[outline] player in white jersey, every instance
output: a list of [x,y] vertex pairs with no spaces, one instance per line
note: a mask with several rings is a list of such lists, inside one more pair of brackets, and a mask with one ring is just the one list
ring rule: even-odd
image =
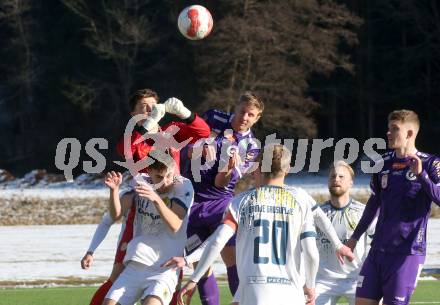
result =
[[[268,148],[273,149],[269,173],[261,173],[261,166],[262,154],[258,157],[259,167],[254,173],[256,188],[241,194],[233,199],[225,216],[224,222],[216,231],[208,243],[196,269],[188,282],[179,294],[179,303],[183,303],[182,298],[186,293],[194,288],[196,284],[216,258],[231,236],[237,231],[236,251],[237,267],[240,283],[238,290],[240,305],[264,305],[305,304],[304,292],[310,302],[314,300],[314,285],[318,264],[318,254],[315,238],[316,234],[313,222],[311,209],[305,201],[306,191],[284,188],[284,179],[290,168],[291,152],[281,145],[276,145]],[[303,287],[299,271],[300,257],[303,251],[305,260],[306,285]]]
[[[368,252],[369,244],[370,239],[368,235],[374,234],[375,221],[373,222],[366,234],[363,235],[354,251],[354,261],[343,264],[336,258],[334,250],[325,232],[317,229],[317,244],[320,256],[320,261],[316,283],[316,295],[317,293],[316,305],[335,305],[341,296],[345,296],[348,300],[350,305],[355,305],[355,293],[358,275],[363,262]],[[339,239],[345,242],[349,239],[364,211],[365,205],[350,198],[350,189],[353,184],[354,173],[352,168],[344,161],[338,161],[333,164],[330,170],[328,182],[328,186],[330,194],[330,200],[319,206],[331,221]]]
[[110,202],[109,211],[113,219],[118,219],[134,204],[136,208],[136,213],[134,223],[133,239],[129,242],[124,260],[125,268],[108,293],[104,302],[105,305],[131,305],[140,299],[142,305],[164,305],[169,303],[178,281],[178,275],[175,270],[163,268],[159,265],[171,256],[182,255],[186,241],[187,216],[193,200],[193,190],[191,182],[187,179],[174,174],[174,163],[170,157],[164,162],[156,161],[147,170],[152,183],[156,186],[156,190],[149,184],[141,182],[136,188],[136,194],[128,193],[119,199],[118,190],[122,180],[122,174],[113,172],[109,173],[106,178],[106,184],[110,189]]

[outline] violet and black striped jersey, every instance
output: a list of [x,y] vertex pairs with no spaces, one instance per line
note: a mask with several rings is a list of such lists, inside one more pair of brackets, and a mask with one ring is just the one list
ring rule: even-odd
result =
[[[237,181],[253,167],[254,162],[260,151],[260,145],[256,140],[251,130],[243,133],[240,133],[233,130],[231,124],[234,115],[218,110],[213,109],[206,112],[203,117],[212,130],[211,136],[217,149],[216,163],[210,168],[200,171],[201,181],[197,182],[192,176],[190,161],[187,157],[186,160],[182,160],[182,172],[183,176],[187,177],[192,181],[195,192],[195,203],[220,200],[225,201],[230,201],[234,194],[233,192]],[[234,169],[231,180],[227,186],[223,188],[219,188],[215,186],[215,178],[219,171],[227,164],[229,157],[231,151],[237,151],[241,159],[241,164]]]

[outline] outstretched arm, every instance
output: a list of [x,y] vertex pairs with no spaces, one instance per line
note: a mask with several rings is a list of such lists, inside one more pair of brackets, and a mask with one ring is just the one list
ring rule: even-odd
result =
[[133,201],[132,202],[133,197],[132,193],[124,194],[120,199],[119,192],[119,188],[122,182],[122,173],[112,171],[106,174],[105,181],[105,185],[109,188],[110,192],[109,205],[109,213],[111,217],[114,221],[119,220],[128,210],[131,206]]
[[190,280],[194,282],[198,282],[214,262],[219,255],[221,251],[226,244],[229,240],[234,234],[235,230],[230,226],[226,224],[222,224],[213,234],[213,237],[207,245],[194,272],[190,278]]
[[197,283],[202,277],[220,254],[221,251],[228,241],[235,233],[235,228],[233,228],[227,224],[221,224],[213,234],[214,236],[206,246],[206,248],[200,260],[198,265],[190,279],[186,284],[181,290],[178,297],[179,304],[183,304],[183,296],[185,295],[194,289]]
[[106,212],[103,216],[101,221],[98,225],[93,236],[90,244],[88,250],[88,252],[93,254],[105,238],[110,228],[115,222],[110,216],[109,213]]
[[111,226],[115,221],[110,217],[108,213],[105,213],[102,218],[101,222],[98,225],[92,238],[91,242],[87,251],[81,261],[81,265],[82,269],[87,269],[91,267],[93,262],[93,255],[96,250],[101,243],[105,238]]
[[378,210],[380,207],[380,188],[378,180],[379,178],[377,174],[373,174],[370,183],[371,195],[367,203],[361,218],[358,223],[351,237],[346,244],[353,250],[355,247],[357,242],[360,238],[368,229],[375,218]]
[[329,237],[330,240],[335,250],[339,249],[343,244],[342,243],[337,235],[337,234],[330,220],[322,210],[319,206],[315,206],[314,208],[313,206],[313,218],[316,225],[321,231],[325,233],[327,237]]
[[369,199],[367,203],[364,211],[361,218],[352,235],[350,239],[351,240],[358,241],[362,235],[366,232],[370,225],[372,223],[376,216],[377,210],[379,209],[380,203],[378,196],[374,194],[372,194]]
[[349,247],[343,245],[338,236],[330,220],[322,210],[319,206],[315,205],[313,208],[313,218],[316,225],[321,231],[323,231],[330,240],[333,246],[337,257],[341,264],[344,264],[344,257],[346,257],[350,262],[354,260],[354,255]]
[[316,240],[315,236],[309,236],[301,239],[301,247],[304,254],[305,266],[305,272],[306,286],[309,288],[315,288],[315,280],[319,265],[319,253],[316,244]]
[[315,298],[315,281],[318,268],[319,264],[319,253],[316,244],[316,235],[315,228],[312,211],[309,205],[305,205],[304,218],[300,236],[299,236],[301,244],[301,250],[304,254],[305,268],[305,278],[304,293],[307,299],[305,304],[314,304]]

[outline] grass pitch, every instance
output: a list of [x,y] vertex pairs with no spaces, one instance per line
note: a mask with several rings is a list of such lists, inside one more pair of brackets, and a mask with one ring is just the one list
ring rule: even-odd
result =
[[[58,288],[30,288],[0,289],[0,305],[57,305],[61,304],[66,305],[88,305],[91,298],[97,287],[62,287]],[[419,305],[440,305],[440,281],[420,281],[410,304]],[[221,305],[226,305],[230,303],[231,297],[227,285],[220,285]],[[191,305],[200,305],[198,294],[194,294]],[[346,301],[342,299],[338,303],[345,303]]]

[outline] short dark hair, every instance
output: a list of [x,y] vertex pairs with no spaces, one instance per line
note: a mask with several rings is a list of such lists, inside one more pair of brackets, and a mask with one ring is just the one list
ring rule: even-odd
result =
[[150,89],[140,89],[131,95],[128,101],[129,109],[130,111],[134,111],[134,109],[137,103],[144,98],[152,97],[156,99],[157,102],[159,102],[159,98],[158,94],[154,91]]
[[163,151],[160,155],[154,150],[147,155],[154,160],[154,163],[148,166],[148,169],[152,169],[161,172],[168,170],[168,168],[171,168],[175,166],[175,162],[170,153],[167,152],[163,153]]

